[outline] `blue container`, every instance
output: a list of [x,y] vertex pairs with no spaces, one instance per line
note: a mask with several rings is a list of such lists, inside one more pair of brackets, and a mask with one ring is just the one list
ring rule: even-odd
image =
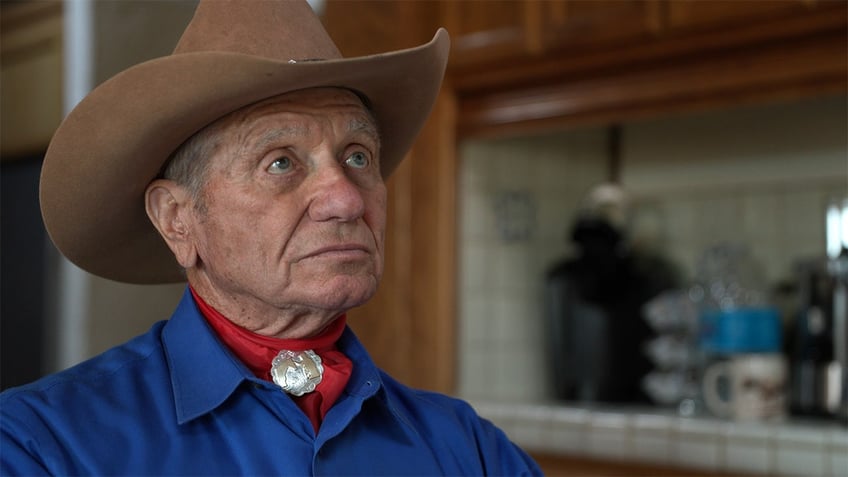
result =
[[782,343],[782,327],[778,310],[771,307],[760,307],[756,308],[741,308],[729,310],[716,310],[703,313],[700,317],[700,345],[704,351],[719,354],[764,352],[780,352]]

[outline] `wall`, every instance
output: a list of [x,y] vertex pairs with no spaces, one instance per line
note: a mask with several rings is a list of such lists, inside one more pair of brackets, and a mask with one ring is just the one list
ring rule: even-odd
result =
[[[771,282],[791,277],[794,262],[799,258],[824,255],[824,207],[830,195],[845,195],[848,188],[848,129],[845,97],[840,97],[676,117],[624,125],[621,148],[621,182],[644,208],[652,212],[651,230],[660,247],[680,266],[686,276],[691,276],[698,256],[705,247],[722,239],[748,242]],[[511,401],[544,400],[551,396],[543,345],[542,287],[544,270],[555,260],[572,253],[565,237],[581,197],[589,188],[607,177],[607,147],[605,130],[577,130],[538,137],[467,141],[462,145],[459,184],[460,221],[459,230],[459,393],[466,398]]]

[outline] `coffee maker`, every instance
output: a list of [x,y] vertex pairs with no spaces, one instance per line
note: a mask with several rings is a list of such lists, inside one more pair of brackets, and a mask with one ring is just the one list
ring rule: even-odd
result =
[[807,262],[799,266],[800,288],[800,306],[795,325],[792,331],[790,409],[795,415],[833,417],[848,426],[848,198],[829,203],[826,214],[827,244],[827,259]]

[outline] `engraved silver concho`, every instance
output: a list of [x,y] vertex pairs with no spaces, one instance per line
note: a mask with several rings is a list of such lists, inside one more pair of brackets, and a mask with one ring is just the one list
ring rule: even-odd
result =
[[300,396],[313,391],[322,379],[324,370],[321,358],[313,350],[297,351],[282,350],[274,358],[271,365],[271,375],[274,382],[286,392],[295,396]]

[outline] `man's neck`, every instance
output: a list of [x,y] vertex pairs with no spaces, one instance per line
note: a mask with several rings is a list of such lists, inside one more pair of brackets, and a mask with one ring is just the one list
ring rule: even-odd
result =
[[275,307],[252,297],[237,295],[221,291],[205,279],[189,276],[189,283],[193,289],[204,301],[217,310],[235,324],[252,332],[260,335],[283,339],[304,339],[313,337],[319,334],[336,318],[342,313],[336,311],[318,310],[297,306]]

